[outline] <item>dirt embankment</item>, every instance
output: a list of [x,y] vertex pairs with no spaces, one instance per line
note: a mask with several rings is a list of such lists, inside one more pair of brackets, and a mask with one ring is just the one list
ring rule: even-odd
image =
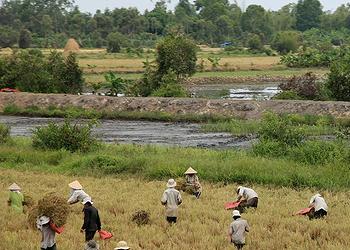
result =
[[291,113],[308,114],[331,115],[338,117],[346,117],[350,116],[350,102],[325,102],[303,101],[246,101],[224,100],[193,99],[187,98],[120,98],[100,96],[84,96],[57,94],[42,94],[20,93],[0,93],[0,112],[6,106],[12,104],[22,108],[33,106],[44,107],[54,106],[61,107],[65,107],[74,106],[86,109],[113,111],[130,111],[153,112],[163,112],[175,114],[205,114],[224,115],[252,119],[261,117],[264,111],[269,110],[278,113]]

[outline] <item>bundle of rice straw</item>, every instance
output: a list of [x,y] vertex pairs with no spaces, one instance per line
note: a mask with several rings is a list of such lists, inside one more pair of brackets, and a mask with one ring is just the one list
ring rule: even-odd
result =
[[34,207],[29,211],[28,216],[28,221],[31,226],[36,224],[36,219],[39,217],[44,215],[50,218],[52,222],[56,224],[59,227],[63,226],[66,223],[70,210],[69,206],[64,198],[54,193],[52,193],[45,195],[40,201],[39,199],[37,206]]
[[25,193],[24,194],[24,200],[23,205],[29,208],[33,207],[34,205],[35,207],[35,202],[33,198],[29,195]]
[[66,54],[72,52],[78,52],[80,51],[80,47],[76,40],[72,38],[70,38],[67,42],[64,49],[64,53]]
[[137,211],[133,214],[132,219],[132,221],[136,223],[139,226],[145,225],[150,223],[150,217],[149,213],[143,210],[139,210],[141,211]]
[[37,228],[36,223],[37,219],[39,215],[38,207],[36,206],[33,207],[28,211],[27,220],[28,223],[30,228],[35,229]]
[[185,191],[186,189],[186,184],[185,180],[179,180],[176,182],[177,184],[175,188],[176,189],[180,191]]

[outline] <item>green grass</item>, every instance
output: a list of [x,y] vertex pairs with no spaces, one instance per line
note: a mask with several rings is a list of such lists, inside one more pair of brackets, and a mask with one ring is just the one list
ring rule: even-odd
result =
[[[329,71],[325,69],[288,69],[276,70],[272,69],[270,70],[253,70],[255,71],[250,70],[232,71],[224,72],[226,71],[208,72],[197,72],[192,78],[216,77],[237,77],[237,78],[241,77],[243,78],[264,76],[273,77],[287,77],[297,75],[302,75],[306,73],[311,71],[317,74],[323,75],[328,73]],[[85,74],[85,79],[87,83],[96,83],[105,81],[104,74]],[[143,75],[140,73],[116,73],[123,78],[132,80],[136,79],[140,79]],[[260,83],[254,82],[251,84],[258,84]],[[249,82],[245,82],[245,84],[249,84]]]
[[96,151],[82,154],[78,153],[70,153],[66,151],[50,151],[36,150],[32,148],[30,139],[14,139],[12,143],[0,145],[0,167],[4,168],[66,174],[73,175],[106,176],[134,175],[150,180],[181,177],[189,165],[193,167],[200,173],[201,179],[215,183],[219,182],[230,183],[261,184],[277,186],[284,186],[298,188],[303,186],[334,190],[350,188],[350,170],[346,164],[336,163],[321,166],[301,164],[288,160],[270,159],[255,156],[246,152],[230,150],[222,151],[188,148],[176,148],[153,146],[123,145],[108,145],[104,144]]

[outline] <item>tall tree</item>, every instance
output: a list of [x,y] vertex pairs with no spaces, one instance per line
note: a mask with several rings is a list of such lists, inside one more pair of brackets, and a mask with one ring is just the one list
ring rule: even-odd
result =
[[296,26],[299,31],[304,31],[313,28],[317,28],[320,26],[321,16],[323,14],[322,7],[321,3],[317,0],[299,0],[297,5],[296,8]]

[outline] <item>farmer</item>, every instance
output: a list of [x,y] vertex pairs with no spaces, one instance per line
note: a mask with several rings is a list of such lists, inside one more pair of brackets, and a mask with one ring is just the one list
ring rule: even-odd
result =
[[234,221],[231,224],[229,228],[228,234],[230,242],[234,244],[235,245],[237,249],[242,249],[245,244],[245,236],[246,232],[249,232],[249,226],[246,220],[241,219],[241,216],[239,211],[238,210],[234,210],[232,216]]
[[12,208],[17,212],[19,213],[23,213],[23,207],[24,197],[22,193],[21,192],[20,193],[21,189],[16,183],[13,183],[8,189],[10,190],[8,204]]
[[68,184],[69,187],[71,188],[70,197],[67,202],[70,204],[74,204],[80,202],[78,201],[82,202],[85,198],[91,198],[88,194],[83,191],[83,188],[81,184],[76,180]]
[[328,209],[328,208],[327,204],[325,200],[322,196],[321,194],[315,194],[310,200],[310,202],[309,207],[312,208],[310,212],[307,214],[310,220],[313,219],[319,219],[323,218],[327,215]]
[[41,249],[44,250],[56,250],[55,231],[51,228],[50,223],[50,218],[46,216],[42,216],[37,219],[37,227],[41,232],[42,236],[41,245]]
[[91,240],[87,242],[84,248],[84,250],[99,250],[99,245],[95,240]]
[[126,241],[119,241],[116,248],[113,249],[116,250],[127,250],[131,248],[129,247],[128,246],[128,245]]
[[99,215],[98,210],[94,207],[90,197],[88,197],[84,199],[82,203],[84,206],[83,213],[84,211],[84,222],[80,231],[83,233],[84,231],[85,233],[85,241],[87,242],[93,239],[95,235],[96,231],[100,231],[101,229],[101,224]]
[[197,171],[190,167],[185,173],[185,174],[186,183],[185,184],[187,188],[190,188],[194,190],[194,195],[195,195],[197,199],[201,196],[202,190],[201,184],[199,183],[199,179],[197,175]]
[[237,196],[238,194],[237,201],[241,202],[237,208],[241,213],[246,209],[244,208],[254,207],[252,208],[257,208],[258,204],[258,195],[253,189],[245,187],[239,186],[237,189]]
[[175,189],[176,183],[174,179],[169,179],[167,183],[167,188],[164,192],[162,197],[161,200],[162,205],[164,205],[166,209],[166,219],[170,224],[178,222],[177,221],[177,213],[178,207],[182,202],[182,200],[181,195],[179,191]]

